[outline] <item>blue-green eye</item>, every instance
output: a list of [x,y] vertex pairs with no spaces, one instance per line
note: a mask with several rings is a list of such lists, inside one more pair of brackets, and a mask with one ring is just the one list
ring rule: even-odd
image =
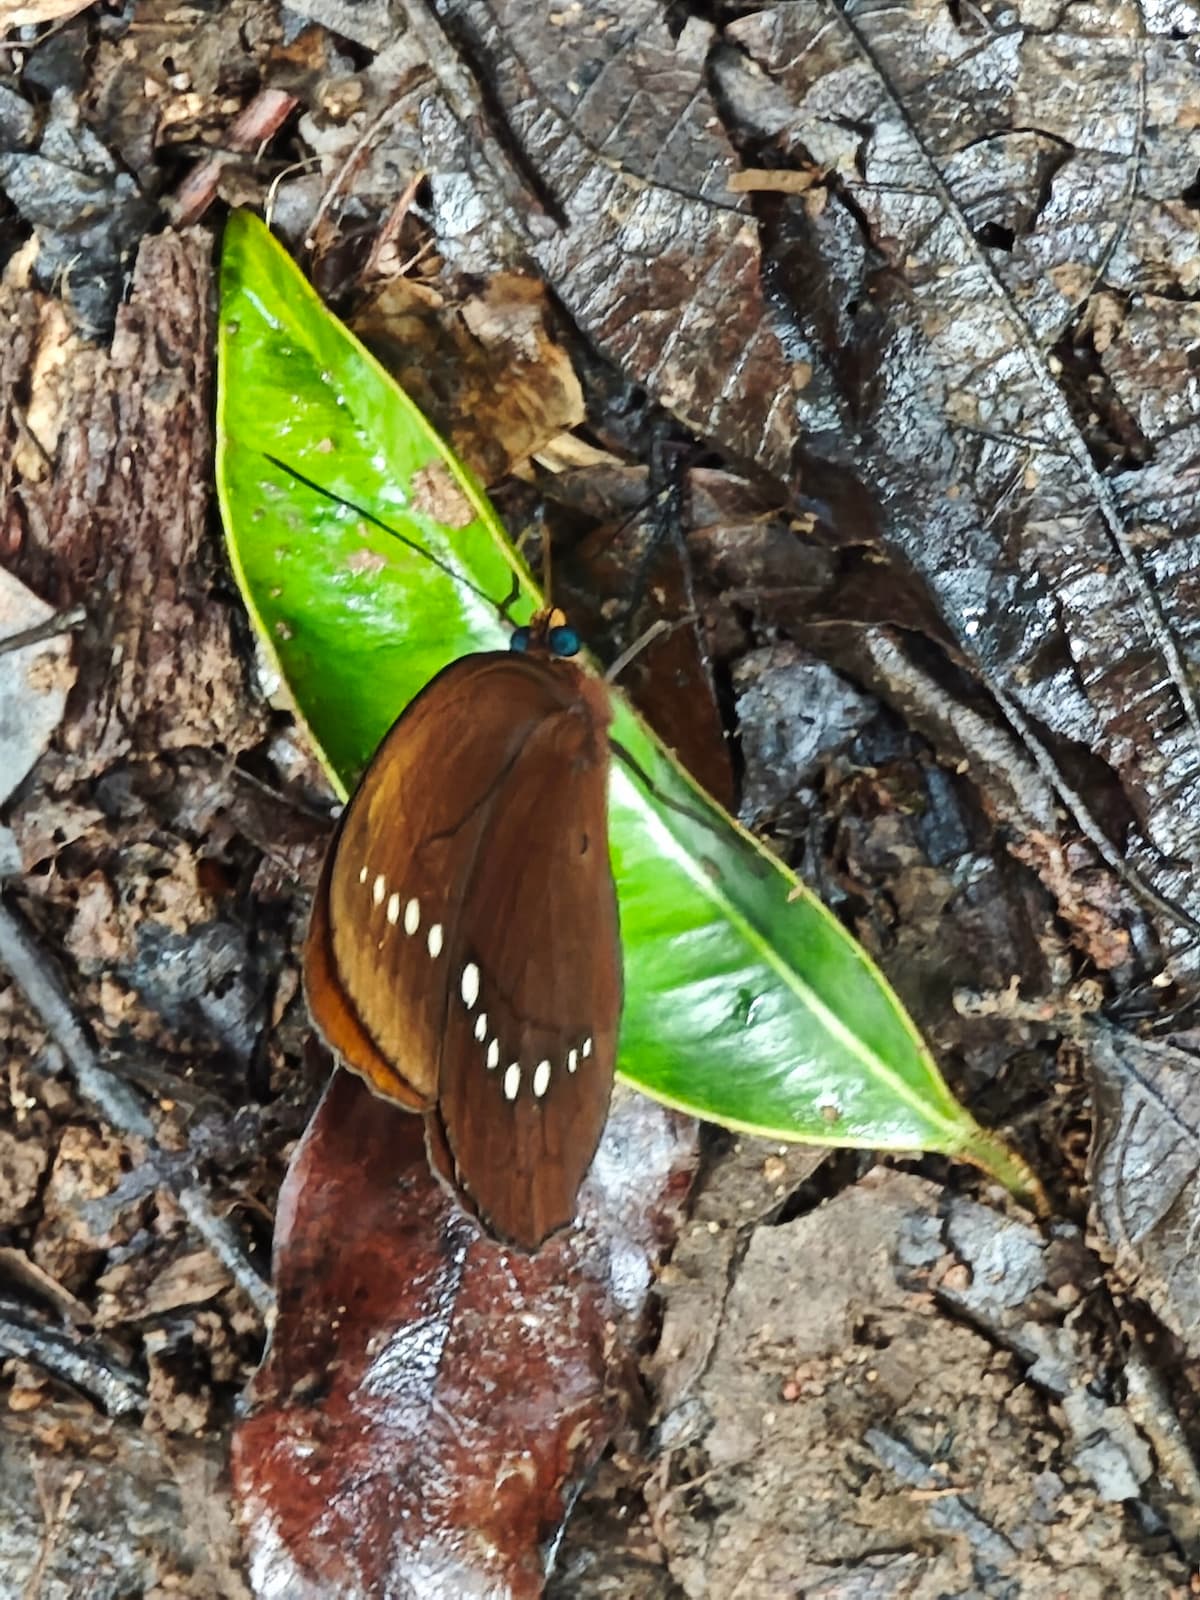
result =
[[576,655],[582,646],[577,630],[568,626],[556,626],[549,630],[548,643],[550,650],[554,655],[566,657]]
[[515,630],[510,640],[510,650],[517,652],[525,652],[528,648],[532,631],[527,627],[521,627]]

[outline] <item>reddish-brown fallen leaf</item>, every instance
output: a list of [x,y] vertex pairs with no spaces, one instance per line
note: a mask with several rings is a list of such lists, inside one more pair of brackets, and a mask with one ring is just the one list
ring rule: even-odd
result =
[[175,221],[180,226],[190,226],[199,221],[216,197],[222,171],[238,154],[251,152],[268,144],[299,103],[294,96],[280,89],[262,89],[233,121],[224,140],[224,150],[204,157],[196,164],[180,185],[174,200]]
[[[731,811],[736,805],[734,774],[696,594],[688,539],[695,510],[690,474],[673,471],[668,451],[657,470],[623,466],[609,457],[550,479],[541,486],[546,501],[568,513],[569,548],[555,553],[554,594],[586,639],[612,654],[631,646],[636,654],[619,672],[619,681],[638,709],[706,791]],[[584,536],[576,536],[573,525],[581,515],[597,523]],[[662,637],[654,638],[654,629],[669,624]]]
[[270,1351],[254,1385],[256,1410],[235,1435],[233,1465],[257,1594],[352,1597],[385,1594],[528,1596],[539,1594],[548,1557],[578,1487],[601,1453],[621,1414],[619,1370],[637,1336],[656,1263],[675,1230],[694,1162],[694,1124],[638,1097],[619,1097],[581,1200],[581,1223],[530,1258],[485,1239],[449,1200],[428,1171],[421,1121],[375,1099],[355,1077],[337,1074],[297,1152],[281,1195],[275,1249],[279,1311]]

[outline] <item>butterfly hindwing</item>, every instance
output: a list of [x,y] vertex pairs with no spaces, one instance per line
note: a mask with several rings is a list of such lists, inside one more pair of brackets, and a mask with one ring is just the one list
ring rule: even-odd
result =
[[456,939],[456,987],[451,991],[432,1150],[444,1144],[467,1202],[496,1234],[531,1249],[574,1216],[576,1195],[604,1128],[613,1080],[621,999],[618,917],[607,846],[607,744],[603,724],[581,698],[570,710],[545,718],[496,790],[486,844],[465,887]]

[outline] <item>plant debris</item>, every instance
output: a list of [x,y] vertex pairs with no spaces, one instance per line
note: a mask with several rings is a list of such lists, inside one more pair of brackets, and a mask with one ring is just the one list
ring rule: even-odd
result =
[[[13,1592],[246,1596],[324,1570],[351,1596],[391,1569],[411,1578],[423,1548],[512,1592],[591,1596],[1076,1592],[1189,1594],[1200,1562],[1195,1254],[1200,752],[1194,76],[1190,9],[1002,18],[990,9],[585,5],[236,0],[188,19],[149,5],[81,7],[9,6],[0,47],[0,298],[8,334],[0,354],[0,1030],[0,1533]],[[563,1279],[527,1261],[508,1276],[412,1162],[406,1218],[372,1272],[364,1217],[289,1181],[279,1231],[280,1317],[265,1365],[266,1263],[280,1186],[328,1067],[311,1048],[296,956],[333,798],[249,636],[211,517],[212,253],[223,204],[264,208],[326,295],[370,335],[493,487],[515,533],[544,515],[564,584],[608,660],[668,623],[628,670],[631,689],[695,769],[806,876],[882,965],[972,1109],[1016,1136],[1055,1200],[1049,1224],[1018,1217],[976,1176],[933,1160],[885,1171],[858,1152],[787,1151],[704,1135],[700,1182],[672,1249],[693,1151],[665,1112],[626,1104],[618,1128],[652,1140],[641,1210],[598,1210]],[[500,1457],[484,1385],[519,1371],[546,1430]],[[238,1402],[254,1373],[258,1410],[237,1431],[237,1490],[252,1533],[248,1566],[222,1479]],[[412,1333],[411,1312],[444,1334],[445,1391],[418,1360],[379,1364]],[[349,1186],[363,1177],[320,1120],[295,1159]],[[357,1481],[376,1537],[357,1572],[348,1494]],[[576,1388],[548,1398],[552,1344]],[[390,1135],[362,1100],[363,1148]],[[404,1544],[401,1504],[436,1544]],[[465,1556],[447,1529],[491,1529]]]

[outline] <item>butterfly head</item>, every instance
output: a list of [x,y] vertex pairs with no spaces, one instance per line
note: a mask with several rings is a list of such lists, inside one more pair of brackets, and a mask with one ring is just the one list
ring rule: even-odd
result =
[[547,608],[536,613],[528,625],[516,629],[510,641],[510,649],[516,652],[544,654],[553,657],[568,658],[578,654],[581,647],[580,637],[576,630],[567,624],[565,615],[559,608]]

